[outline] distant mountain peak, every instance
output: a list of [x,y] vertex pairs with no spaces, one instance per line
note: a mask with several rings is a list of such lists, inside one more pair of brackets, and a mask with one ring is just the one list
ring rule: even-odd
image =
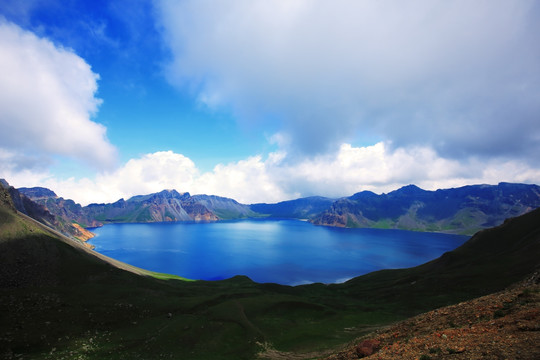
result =
[[364,191],[359,192],[349,197],[349,199],[354,200],[356,200],[362,198],[372,198],[380,196],[371,191],[364,190]]
[[427,192],[427,191],[413,184],[409,184],[389,193],[390,194],[410,195],[422,194],[423,193]]
[[173,189],[165,189],[158,193],[153,194],[151,195],[167,198],[173,198],[186,199],[192,196],[190,194],[189,192],[179,193],[177,190]]
[[18,191],[31,199],[46,198],[58,198],[57,194],[53,191],[47,188],[41,187],[33,187],[29,188],[23,187],[17,189]]

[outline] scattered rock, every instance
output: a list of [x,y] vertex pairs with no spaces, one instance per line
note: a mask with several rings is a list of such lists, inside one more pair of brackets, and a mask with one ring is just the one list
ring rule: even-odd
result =
[[[540,286],[534,281],[528,281],[503,291],[426,313],[396,324],[384,331],[372,334],[369,340],[360,341],[357,345],[344,350],[327,358],[327,360],[349,360],[363,358],[383,360],[398,359],[467,359],[540,359]],[[496,311],[500,311],[499,316],[493,316]]]
[[380,341],[376,340],[363,340],[356,348],[356,352],[359,358],[371,355],[378,349],[380,345]]

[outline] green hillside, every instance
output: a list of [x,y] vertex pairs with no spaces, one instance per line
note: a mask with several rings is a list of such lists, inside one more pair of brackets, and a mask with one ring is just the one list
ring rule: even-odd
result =
[[356,278],[344,284],[328,285],[317,284],[295,287],[255,283],[243,276],[216,282],[178,280],[131,267],[97,255],[73,240],[59,236],[37,223],[14,212],[4,191],[0,197],[0,332],[0,358],[62,359],[153,359],[172,358],[195,359],[253,359],[259,352],[270,349],[300,353],[325,351],[347,342],[376,327],[428,310],[501,289],[533,271],[540,263],[540,209],[510,221],[500,227],[481,232],[460,248],[434,261],[412,269],[381,271]]

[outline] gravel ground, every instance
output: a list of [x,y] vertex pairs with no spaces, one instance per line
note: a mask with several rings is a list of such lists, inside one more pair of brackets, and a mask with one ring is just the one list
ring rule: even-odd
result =
[[435,310],[406,320],[358,341],[355,345],[339,353],[325,359],[329,360],[346,360],[362,358],[369,359],[417,359],[421,360],[438,359],[517,359],[536,360],[540,358],[540,275],[536,274],[529,279],[504,291],[455,305]]

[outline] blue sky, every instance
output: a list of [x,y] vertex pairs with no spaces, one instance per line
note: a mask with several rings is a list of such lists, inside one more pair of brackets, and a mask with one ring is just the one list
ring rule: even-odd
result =
[[345,196],[363,190],[386,192],[411,182],[428,189],[504,181],[540,183],[540,44],[539,1],[323,1],[112,1],[4,1],[0,4],[0,126],[0,175],[16,186],[47,186],[61,195],[83,203],[106,202],[166,188],[232,197],[243,202],[271,202],[315,194],[332,197]]
[[[211,169],[213,161],[231,161],[248,153],[254,153],[261,150],[259,146],[264,139],[257,132],[247,133],[237,126],[233,117],[224,112],[212,111],[194,101],[194,94],[176,89],[168,83],[163,67],[171,55],[159,32],[154,6],[151,2],[113,1],[30,1],[26,2],[8,1],[1,5],[6,19],[39,36],[50,40],[59,46],[71,49],[91,66],[93,72],[100,75],[96,97],[103,100],[98,112],[92,119],[106,126],[109,141],[120,149],[120,160],[126,161],[139,155],[165,149],[182,153]],[[214,146],[209,145],[221,143],[218,154]]]

